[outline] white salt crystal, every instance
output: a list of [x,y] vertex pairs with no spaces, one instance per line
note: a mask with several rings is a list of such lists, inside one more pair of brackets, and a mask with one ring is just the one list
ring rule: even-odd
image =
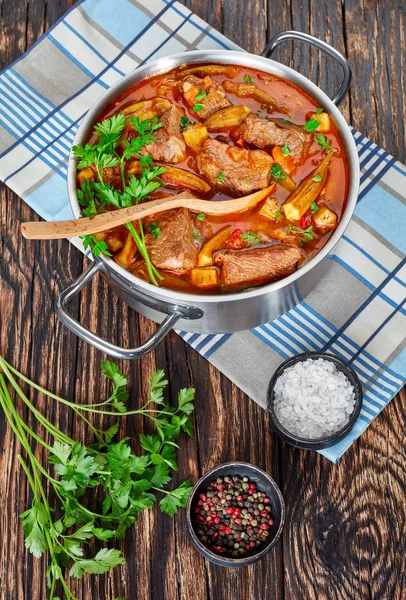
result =
[[307,359],[287,368],[277,380],[274,389],[274,405],[275,413],[279,421],[289,432],[300,437],[315,439],[336,433],[347,423],[354,409],[355,403],[355,397],[354,388],[343,372],[339,371],[333,362],[323,359]]

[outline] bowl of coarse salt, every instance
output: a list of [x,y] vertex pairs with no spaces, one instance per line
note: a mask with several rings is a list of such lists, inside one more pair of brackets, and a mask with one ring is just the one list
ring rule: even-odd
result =
[[301,449],[316,450],[334,445],[346,436],[354,425],[360,413],[363,395],[361,383],[354,369],[342,359],[332,354],[316,352],[306,352],[287,360],[278,367],[269,384],[267,397],[268,409],[272,428],[279,436],[290,444]]

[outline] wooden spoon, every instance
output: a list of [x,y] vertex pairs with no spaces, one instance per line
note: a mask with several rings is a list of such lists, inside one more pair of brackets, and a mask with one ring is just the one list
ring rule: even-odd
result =
[[104,213],[91,218],[87,217],[73,220],[48,222],[40,221],[22,223],[21,228],[23,236],[28,239],[61,239],[87,235],[103,231],[138,219],[142,219],[153,214],[171,209],[184,207],[196,212],[202,212],[208,215],[227,215],[249,209],[265,199],[275,189],[275,183],[268,187],[255,193],[237,199],[222,201],[209,201],[191,197],[186,193],[150,201],[130,207]]

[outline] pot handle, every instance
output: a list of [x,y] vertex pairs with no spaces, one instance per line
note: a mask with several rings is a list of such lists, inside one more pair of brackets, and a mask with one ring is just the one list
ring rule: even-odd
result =
[[119,359],[137,359],[142,357],[153,350],[163,339],[181,317],[181,313],[176,311],[170,312],[151,337],[144,343],[136,348],[126,349],[115,345],[99,337],[85,328],[69,314],[66,309],[66,305],[70,298],[79,293],[81,289],[89,283],[97,272],[103,269],[102,261],[95,259],[85,271],[80,275],[78,279],[63,291],[58,298],[56,305],[56,313],[64,325],[83,340],[109,355]]
[[277,34],[271,38],[261,55],[270,58],[279,44],[285,41],[296,40],[303,42],[325,53],[334,59],[342,69],[343,77],[342,81],[332,100],[336,105],[340,104],[348,89],[351,81],[351,69],[346,57],[327,43],[309,34],[300,31],[288,30]]

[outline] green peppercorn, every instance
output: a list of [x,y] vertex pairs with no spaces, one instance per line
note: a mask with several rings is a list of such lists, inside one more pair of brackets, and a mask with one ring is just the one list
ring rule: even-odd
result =
[[234,549],[239,549],[240,545],[239,547],[239,543],[235,543],[234,545]]
[[253,519],[251,522],[252,527],[256,527],[258,524],[257,520]]
[[258,509],[261,510],[259,511],[264,510],[264,505],[260,503],[259,505],[258,503]]

